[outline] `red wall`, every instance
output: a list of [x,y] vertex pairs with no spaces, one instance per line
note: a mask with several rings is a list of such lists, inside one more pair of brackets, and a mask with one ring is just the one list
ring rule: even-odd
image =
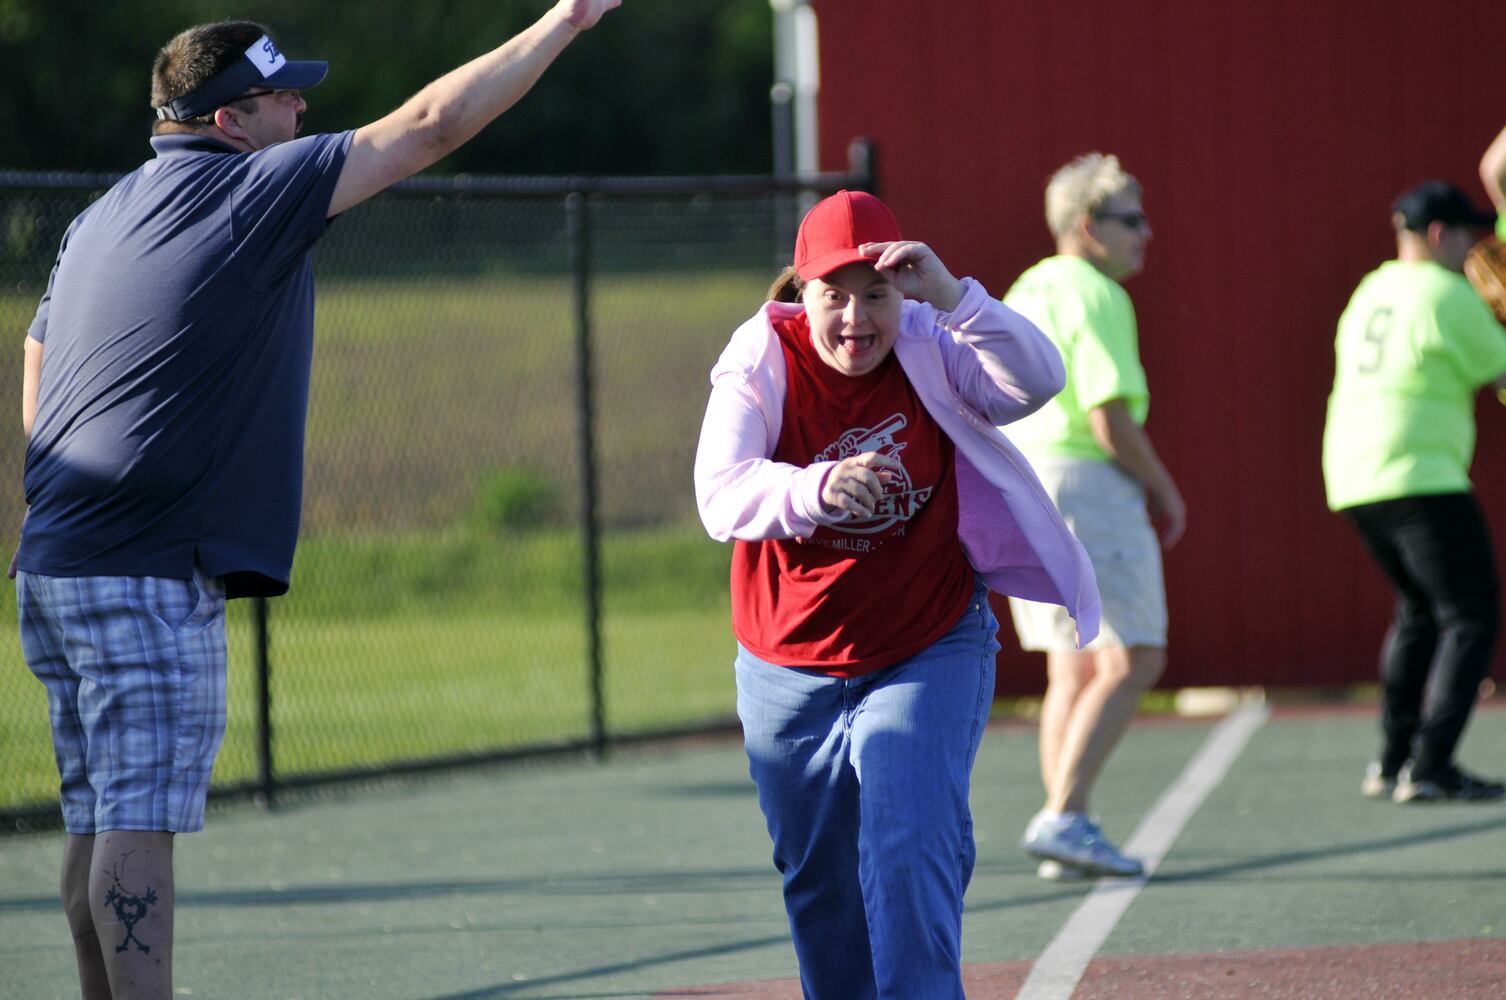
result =
[[[1105,0],[814,0],[820,24],[822,168],[841,169],[853,135],[878,141],[880,190],[910,235],[931,242],[955,273],[975,275],[999,295],[1023,268],[1053,250],[1041,213],[1044,184],[1054,168],[1086,150],[1113,151],[1142,182],[1155,234],[1145,273],[1130,282],[1153,399],[1148,430],[1189,501],[1189,533],[1166,558],[1172,628],[1166,686],[1205,684],[1315,685],[1370,680],[1390,607],[1384,584],[1344,522],[1324,507],[1319,454],[1336,319],[1358,279],[1393,252],[1387,209],[1395,194],[1429,175],[1452,179],[1484,200],[1475,171],[1479,155],[1506,119],[1506,5],[1497,0],[1267,0],[1238,4],[1190,0],[1111,4]],[[1475,480],[1501,548],[1506,550],[1506,473],[1497,459],[1506,443],[1506,412],[1491,399],[1481,405]],[[1006,623],[1001,690],[1018,693],[1042,688],[1042,662],[1017,651]]]

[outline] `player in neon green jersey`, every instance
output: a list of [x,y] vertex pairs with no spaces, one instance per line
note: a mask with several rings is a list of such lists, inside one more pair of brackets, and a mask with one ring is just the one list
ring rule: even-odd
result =
[[1484,385],[1506,386],[1506,334],[1461,273],[1466,252],[1494,218],[1452,183],[1427,181],[1401,195],[1392,208],[1398,255],[1362,279],[1338,323],[1335,382],[1329,399],[1323,446],[1323,465],[1328,505],[1348,518],[1385,573],[1398,601],[1381,653],[1383,749],[1366,773],[1361,789],[1368,797],[1410,801],[1501,798],[1506,786],[1467,774],[1456,765],[1454,755],[1489,667],[1500,628],[1499,587],[1487,525],[1467,475],[1475,442],[1474,397]]

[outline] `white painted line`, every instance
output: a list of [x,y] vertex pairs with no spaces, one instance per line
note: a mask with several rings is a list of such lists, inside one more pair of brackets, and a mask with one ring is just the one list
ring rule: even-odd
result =
[[1146,815],[1124,846],[1124,853],[1144,860],[1146,876],[1134,879],[1106,879],[1100,880],[1038,957],[1015,1000],[1069,1000],[1090,963],[1116,925],[1208,794],[1217,787],[1256,731],[1265,723],[1271,712],[1260,696],[1246,700],[1216,726],[1180,775]]

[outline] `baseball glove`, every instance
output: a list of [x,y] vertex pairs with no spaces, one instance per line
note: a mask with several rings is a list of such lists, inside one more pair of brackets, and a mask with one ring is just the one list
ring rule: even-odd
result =
[[1492,310],[1498,320],[1506,325],[1506,246],[1497,236],[1492,235],[1478,241],[1469,251],[1464,263],[1464,272],[1474,289]]

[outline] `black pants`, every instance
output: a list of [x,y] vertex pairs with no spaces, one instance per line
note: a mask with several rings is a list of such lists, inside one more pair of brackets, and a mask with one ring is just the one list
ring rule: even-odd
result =
[[[1344,511],[1385,573],[1398,602],[1381,651],[1380,674],[1383,687],[1383,769],[1392,774],[1410,757],[1415,774],[1426,774],[1450,764],[1490,666],[1500,625],[1499,586],[1488,528],[1478,502],[1472,492],[1408,497],[1359,506]],[[1426,707],[1422,703],[1431,673],[1433,686]]]

